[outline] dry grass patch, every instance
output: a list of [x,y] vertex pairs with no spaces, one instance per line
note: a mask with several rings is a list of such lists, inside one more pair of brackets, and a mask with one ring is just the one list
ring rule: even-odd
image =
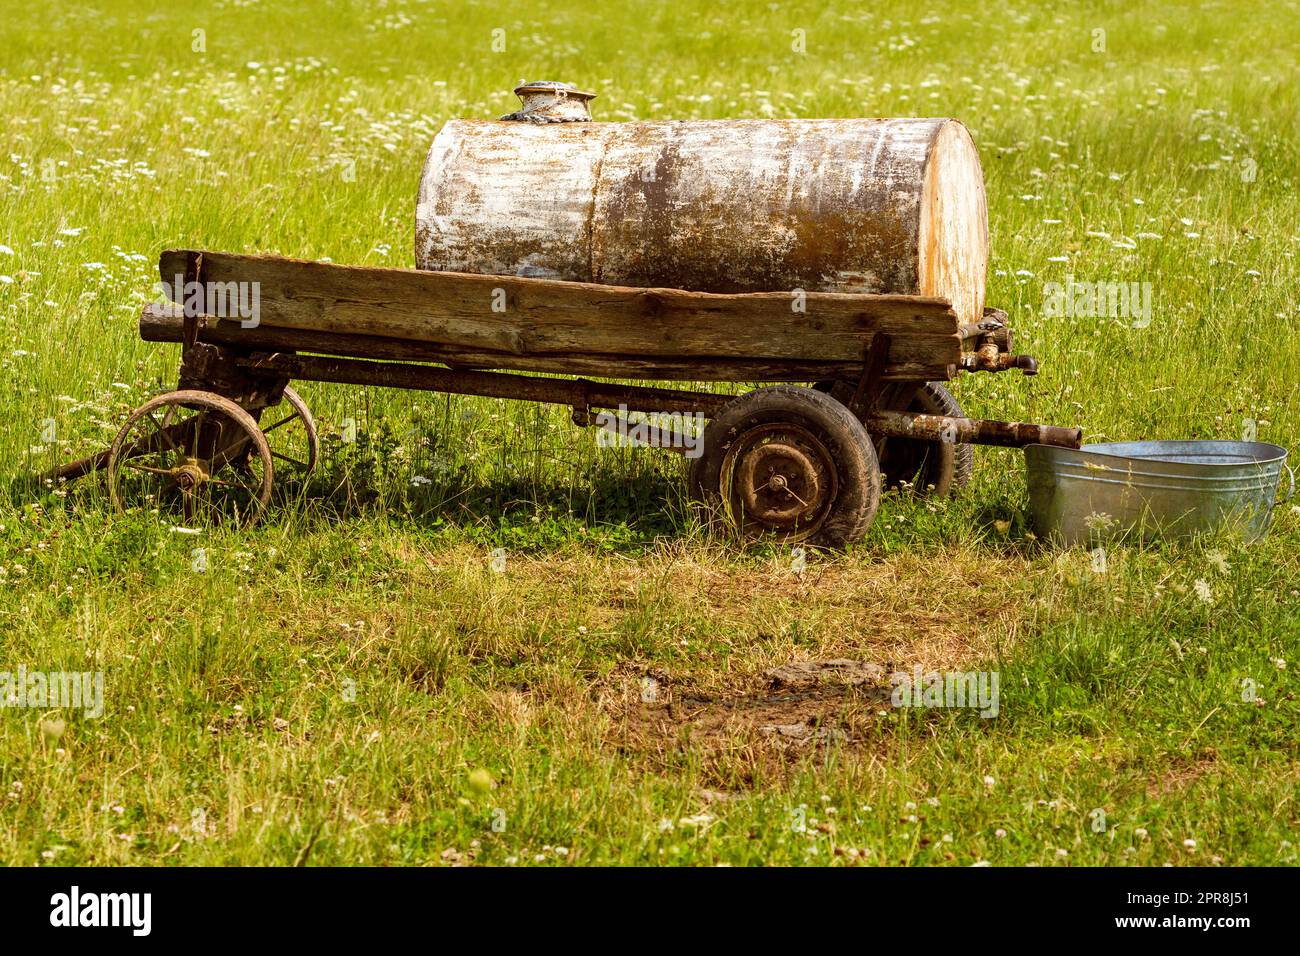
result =
[[[849,555],[811,560],[801,574],[785,559],[726,561],[708,549],[672,545],[643,558],[586,555],[508,556],[504,572],[492,571],[488,554],[468,547],[437,553],[403,553],[413,602],[403,613],[427,614],[432,625],[447,627],[446,608],[457,608],[454,626],[477,648],[487,639],[500,659],[525,663],[523,680],[517,669],[497,680],[480,672],[484,716],[515,739],[561,723],[582,734],[597,725],[609,745],[660,766],[684,760],[703,760],[707,779],[725,787],[748,786],[764,776],[782,775],[801,758],[833,747],[865,752],[878,747],[880,711],[889,704],[889,674],[898,669],[971,670],[981,666],[1018,638],[1023,607],[1006,583],[1035,573],[1026,561],[955,552],[869,560]],[[843,662],[799,674],[801,662]]]
[[1146,789],[1148,796],[1155,798],[1180,793],[1208,775],[1222,773],[1224,768],[1217,755],[1212,755],[1189,758],[1170,757],[1170,766],[1157,776],[1149,778]]
[[[535,629],[544,621],[557,624],[571,618],[584,628],[583,636],[627,631],[633,619],[649,617],[680,632],[679,641],[695,644],[702,640],[752,661],[754,668],[772,667],[790,660],[792,645],[808,646],[817,658],[850,657],[943,669],[985,658],[1017,638],[1024,610],[1007,581],[1022,580],[1035,571],[1027,561],[960,552],[900,556],[872,562],[849,556],[809,561],[806,570],[796,574],[786,558],[757,564],[720,563],[712,552],[672,547],[640,559],[583,556],[509,557],[505,571],[496,575],[488,569],[488,555],[464,548],[441,554],[422,554],[422,564],[437,573],[439,585],[471,593],[480,603],[465,610],[467,620],[491,610],[495,624],[505,629]],[[429,588],[431,583],[421,570],[412,587]]]

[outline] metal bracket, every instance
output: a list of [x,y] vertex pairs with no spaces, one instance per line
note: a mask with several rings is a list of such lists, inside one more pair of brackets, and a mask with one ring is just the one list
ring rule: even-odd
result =
[[882,333],[875,333],[868,348],[862,372],[848,407],[860,419],[877,410],[884,385],[882,378],[890,349],[890,337]]

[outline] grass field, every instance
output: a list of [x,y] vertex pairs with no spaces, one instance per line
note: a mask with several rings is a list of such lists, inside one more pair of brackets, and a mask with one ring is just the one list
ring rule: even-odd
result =
[[[285,482],[258,528],[187,535],[156,514],[113,515],[99,485],[51,489],[31,480],[44,467],[105,447],[132,407],[175,384],[178,348],[139,342],[135,319],[151,293],[159,249],[180,245],[409,267],[418,172],[431,137],[448,117],[494,117],[512,109],[518,80],[555,77],[597,90],[598,119],[953,115],[970,125],[985,165],[993,252],[987,301],[1011,312],[1020,349],[1039,357],[1040,375],[968,376],[955,389],[970,415],[1083,426],[1088,440],[1237,437],[1254,421],[1260,440],[1290,446],[1300,423],[1300,151],[1300,11],[1295,4],[700,3],[306,2],[231,0],[198,7],[131,1],[74,4],[8,4],[0,24],[0,351],[0,670],[103,671],[104,715],[14,707],[0,713],[0,861],[18,865],[99,864],[1294,864],[1300,763],[1295,674],[1300,668],[1300,509],[1279,505],[1269,537],[1248,548],[1230,539],[1111,550],[1100,572],[1086,551],[1056,552],[1027,533],[1021,453],[981,449],[972,485],[950,501],[887,495],[865,544],[798,569],[787,549],[742,549],[703,534],[689,515],[679,459],[650,450],[602,449],[559,408],[304,384],[324,433],[325,461],[311,484]],[[901,708],[825,685],[782,698],[763,675],[774,666],[829,658],[1000,674],[1000,713]],[[1075,280],[1151,283],[1152,322],[1047,315],[1044,285]],[[803,741],[763,729],[794,722],[827,731]]]

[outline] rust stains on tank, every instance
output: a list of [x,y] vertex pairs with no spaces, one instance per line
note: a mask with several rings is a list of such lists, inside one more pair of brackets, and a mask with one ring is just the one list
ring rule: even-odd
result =
[[[561,124],[553,125],[453,121],[437,136],[423,177],[417,227],[417,264],[423,268],[516,274],[634,286],[661,286],[725,293],[790,290],[922,294],[950,297],[963,321],[976,321],[982,308],[987,236],[978,158],[962,128],[949,119],[771,120]],[[972,179],[979,184],[979,204],[962,199]],[[954,125],[962,136],[937,135]]]

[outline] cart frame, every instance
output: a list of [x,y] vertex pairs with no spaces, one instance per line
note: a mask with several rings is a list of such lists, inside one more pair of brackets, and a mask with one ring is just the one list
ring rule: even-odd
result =
[[[1013,354],[1005,312],[987,308],[981,322],[959,327],[945,303],[920,297],[820,295],[805,346],[792,336],[758,356],[733,353],[724,328],[700,330],[702,319],[745,321],[749,351],[766,344],[761,335],[785,336],[769,294],[707,296],[675,290],[632,290],[532,279],[328,266],[299,260],[174,250],[162,254],[160,275],[178,275],[172,304],[149,304],[139,318],[142,339],[182,344],[178,389],[137,409],[109,450],[61,467],[49,476],[64,481],[106,468],[116,504],[128,507],[118,491],[123,466],[154,474],[185,499],[230,465],[252,470],[252,501],[236,511],[240,521],[256,520],[269,500],[275,456],[311,468],[319,446],[310,412],[289,385],[294,380],[395,388],[567,405],[579,427],[619,420],[592,410],[694,414],[726,423],[728,434],[704,443],[707,461],[692,469],[695,496],[722,509],[731,525],[781,538],[839,546],[853,542],[871,521],[880,492],[880,451],[891,441],[920,449],[968,444],[1080,446],[1081,429],[977,419],[915,410],[918,395],[962,371],[1038,370],[1032,357]],[[537,295],[553,311],[575,303],[577,332],[533,321],[534,350],[499,316],[466,312],[464,291],[490,288],[522,300]],[[242,267],[259,276],[277,323],[230,322],[205,298],[186,300],[181,286],[204,290],[213,270],[223,279]],[[815,389],[780,385],[738,395],[531,373],[602,368],[608,378],[689,378],[720,381],[819,382]],[[645,350],[645,330],[624,325],[655,318],[683,346],[655,355],[576,351],[558,354],[550,340],[562,334],[580,335],[589,315],[593,339]],[[308,433],[308,462],[289,458],[270,449],[266,434],[296,417]],[[312,322],[339,325],[330,309],[376,321],[380,334],[287,326],[306,308]],[[850,517],[836,516],[834,498],[865,482],[868,487]],[[418,329],[427,310],[437,335],[460,339],[447,343],[402,337],[402,330]],[[265,428],[257,422],[264,410],[289,399],[290,417]],[[460,302],[450,319],[440,302]],[[796,348],[801,354],[773,354],[777,348]],[[429,296],[401,295],[405,286]],[[197,425],[179,422],[189,411]]]

